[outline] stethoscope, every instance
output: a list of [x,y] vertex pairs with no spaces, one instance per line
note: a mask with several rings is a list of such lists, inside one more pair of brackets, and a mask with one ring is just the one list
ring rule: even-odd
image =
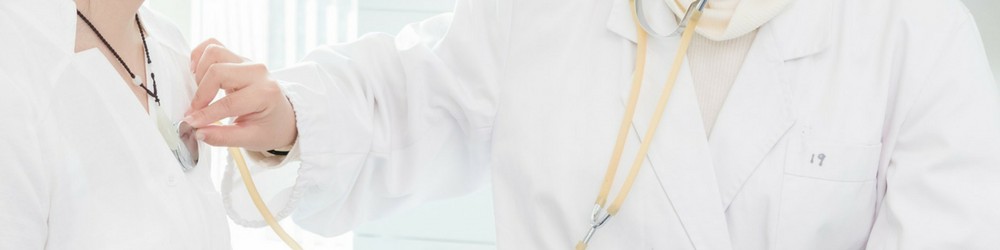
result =
[[[591,214],[589,230],[582,240],[576,244],[576,250],[584,250],[587,246],[598,229],[619,212],[622,204],[629,193],[646,156],[662,117],[683,63],[685,55],[693,37],[695,29],[708,0],[699,0],[691,3],[677,27],[672,33],[665,35],[655,32],[650,26],[645,16],[642,0],[632,0],[635,20],[637,28],[637,35],[636,68],[632,75],[632,82],[626,111],[621,123],[617,139],[602,185]],[[633,162],[628,175],[617,196],[609,206],[605,207],[614,181],[635,112],[645,70],[647,40],[650,35],[657,37],[669,37],[680,35],[681,40],[669,74],[652,118]]]
[[[164,136],[170,149],[185,172],[189,171],[195,168],[199,160],[199,143],[195,136],[195,128],[182,121],[176,123],[170,124],[168,119],[162,118],[159,121],[160,130],[165,132]],[[237,167],[246,188],[255,206],[262,217],[269,226],[279,237],[282,241],[292,249],[297,250],[303,249],[278,223],[259,194],[241,150],[235,147],[229,147],[228,151]]]

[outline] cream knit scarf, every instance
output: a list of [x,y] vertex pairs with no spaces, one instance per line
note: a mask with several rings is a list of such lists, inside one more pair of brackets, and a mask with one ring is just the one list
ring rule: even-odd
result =
[[[787,7],[792,0],[709,0],[696,31],[701,35],[711,40],[722,41],[740,37],[758,28],[776,16]],[[664,0],[677,17],[683,16],[687,8],[694,0]]]

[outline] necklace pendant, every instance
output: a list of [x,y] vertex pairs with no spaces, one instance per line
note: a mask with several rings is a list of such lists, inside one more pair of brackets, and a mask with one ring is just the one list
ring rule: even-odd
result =
[[137,78],[133,78],[133,84],[136,86],[140,86],[142,85],[142,81]]

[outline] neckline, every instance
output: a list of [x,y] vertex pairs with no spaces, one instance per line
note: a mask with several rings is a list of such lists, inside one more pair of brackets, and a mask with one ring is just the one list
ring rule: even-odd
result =
[[[144,59],[142,65],[144,72],[142,82],[148,85],[152,84],[150,74],[155,66],[145,62],[151,58],[154,54],[160,52],[152,52],[152,47],[157,47],[156,51],[164,47],[159,45],[159,41],[154,34],[156,31],[152,28],[149,22],[149,14],[143,5],[136,13],[140,22],[136,25],[141,25],[145,32],[145,45],[147,50],[149,50],[148,55],[144,53]],[[97,46],[81,50],[76,52],[76,44],[78,40],[78,28],[81,24],[86,25],[76,14],[77,9],[73,7],[73,28],[71,33],[72,47],[71,51],[75,57],[83,53],[97,53],[104,59],[97,63],[105,63],[114,70],[113,75],[121,80],[118,82],[123,82],[129,91],[129,93],[133,93],[131,87],[133,83],[122,78],[115,66],[115,62],[106,55],[100,50],[100,46],[106,46],[99,43]],[[144,112],[146,117],[156,122],[156,109],[161,109],[155,101],[153,97],[143,92],[146,96],[145,101],[145,108],[142,103],[136,102],[135,105],[140,105],[140,110]]]

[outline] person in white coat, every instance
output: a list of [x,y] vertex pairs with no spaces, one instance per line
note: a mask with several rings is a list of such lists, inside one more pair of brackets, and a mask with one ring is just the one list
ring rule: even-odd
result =
[[[250,63],[211,40],[191,52],[199,88],[186,121],[199,128],[198,136],[209,144],[246,147],[255,154],[261,167],[254,173],[279,217],[291,217],[301,226],[324,235],[341,234],[366,221],[430,200],[464,194],[493,178],[498,249],[569,249],[591,231],[595,204],[607,172],[612,172],[611,200],[622,188],[627,167],[607,170],[619,141],[624,144],[620,165],[641,164],[629,194],[618,213],[591,235],[589,249],[1000,249],[1000,99],[1000,93],[988,65],[980,36],[971,14],[959,1],[903,0],[792,1],[710,0],[653,137],[646,137],[681,37],[651,37],[634,23],[632,4],[626,0],[557,1],[459,0],[454,12],[409,25],[397,35],[371,34],[349,43],[321,47],[305,57],[301,64],[274,72]],[[654,31],[667,34],[692,0],[645,0],[643,10]],[[231,218],[244,225],[263,225],[238,185],[224,183],[223,193]],[[208,125],[225,117],[238,117],[234,126]],[[210,105],[220,87],[230,95]],[[635,99],[635,116],[621,123]],[[634,76],[642,86],[637,93],[629,82]],[[650,141],[647,154],[640,154],[640,144]],[[278,167],[300,160],[300,168]]]
[[[230,249],[228,225],[222,203],[210,177],[210,160],[206,146],[198,165],[185,172],[156,126],[168,118],[172,123],[181,120],[197,87],[188,65],[189,47],[178,29],[166,20],[142,5],[142,0],[115,1],[93,0],[0,0],[0,103],[0,250],[26,249]],[[144,84],[134,86],[132,75]]]

